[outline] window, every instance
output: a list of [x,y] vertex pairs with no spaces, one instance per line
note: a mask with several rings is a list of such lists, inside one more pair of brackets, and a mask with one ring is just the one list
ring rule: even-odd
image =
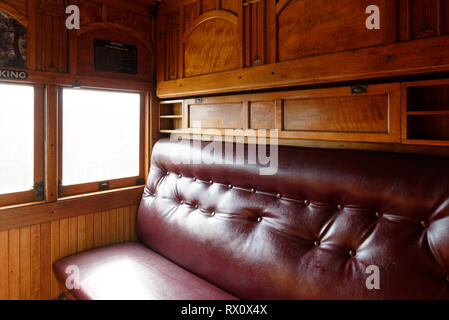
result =
[[44,196],[43,191],[43,106],[42,87],[0,83],[0,206],[42,200]]
[[144,102],[141,94],[113,91],[63,88],[62,93],[62,101],[60,101],[60,144],[59,149],[61,162],[60,167],[60,195],[65,196],[88,192],[142,184],[144,174],[143,163],[144,137],[143,122]]

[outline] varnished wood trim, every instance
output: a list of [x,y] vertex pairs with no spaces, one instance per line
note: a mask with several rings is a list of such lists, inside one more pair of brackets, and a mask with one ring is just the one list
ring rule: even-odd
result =
[[[309,85],[344,81],[379,78],[424,73],[449,71],[449,36],[433,38],[345,52],[330,54],[325,56],[311,57],[304,59],[223,72],[157,83],[157,93],[159,98],[174,98],[196,96],[211,94],[249,90],[278,88],[292,86]],[[408,57],[420,57],[414,60],[413,67],[408,59],[403,58]],[[433,61],[439,61],[438,65],[434,65]]]
[[97,212],[101,210],[108,210],[133,205],[138,205],[142,196],[143,190],[142,186],[128,188],[78,196],[74,196],[61,199],[53,203],[38,203],[9,207],[0,208],[0,230],[6,230],[40,224],[71,217]]
[[[28,84],[58,85],[71,86],[76,82],[80,83],[84,87],[100,89],[113,89],[134,92],[153,91],[152,81],[143,81],[128,79],[107,78],[103,77],[83,76],[70,74],[46,72],[34,71],[27,71],[29,75],[28,79],[24,81],[20,80],[16,80],[2,79],[2,82],[6,82]],[[14,70],[23,71],[23,70],[11,68]]]
[[45,154],[46,158],[45,165],[46,170],[45,189],[46,200],[50,202],[56,201],[58,196],[58,126],[58,102],[59,98],[58,89],[55,85],[48,85],[46,88],[46,129]]
[[28,27],[28,19],[21,13],[11,6],[4,2],[0,2],[0,10],[11,16],[18,21],[25,27]]
[[239,20],[237,16],[229,12],[222,10],[214,10],[205,13],[200,16],[192,23],[192,28],[191,26],[190,30],[186,31],[183,36],[183,41],[184,43],[196,28],[197,28],[203,23],[209,20],[216,19],[224,19],[228,21],[237,26],[239,24]]
[[128,35],[137,39],[151,52],[154,51],[153,47],[149,41],[143,36],[139,33],[132,29],[126,26],[119,24],[107,22],[98,22],[85,25],[77,31],[78,37],[82,35],[87,32],[90,32],[97,29],[101,28],[111,30],[120,30],[126,32]]
[[279,0],[276,6],[276,16],[280,14],[281,14],[281,13],[291,1],[292,0]]

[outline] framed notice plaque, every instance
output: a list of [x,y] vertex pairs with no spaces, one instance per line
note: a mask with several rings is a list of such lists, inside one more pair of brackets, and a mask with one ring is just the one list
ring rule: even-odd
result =
[[138,62],[137,47],[132,45],[111,41],[96,39],[94,40],[95,68],[96,70],[101,71],[131,74],[138,74]]

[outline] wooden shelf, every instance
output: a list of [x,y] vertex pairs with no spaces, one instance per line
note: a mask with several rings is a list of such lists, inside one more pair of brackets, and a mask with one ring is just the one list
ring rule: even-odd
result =
[[404,105],[403,110],[404,114],[403,121],[403,135],[402,144],[424,145],[439,146],[449,146],[449,80],[439,80],[437,81],[426,81],[404,84]]
[[159,132],[162,134],[170,134],[174,132],[179,132],[178,130],[182,128],[183,118],[183,112],[182,108],[183,102],[182,100],[173,100],[171,101],[161,101],[159,104]]

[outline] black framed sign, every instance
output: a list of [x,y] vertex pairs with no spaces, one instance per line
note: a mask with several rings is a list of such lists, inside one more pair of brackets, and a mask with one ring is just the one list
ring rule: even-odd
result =
[[130,45],[119,42],[97,39],[94,40],[95,62],[95,70],[101,71],[131,74],[138,74],[138,51],[137,46]]

